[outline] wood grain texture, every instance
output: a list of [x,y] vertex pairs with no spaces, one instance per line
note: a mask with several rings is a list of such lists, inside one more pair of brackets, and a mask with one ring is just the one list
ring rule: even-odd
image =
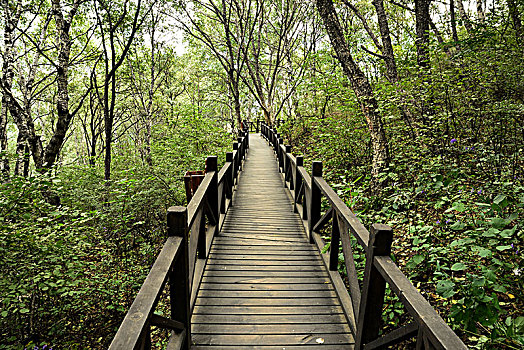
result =
[[258,135],[252,135],[250,146],[233,200],[220,232],[213,241],[196,300],[192,318],[192,349],[318,349],[353,349],[354,340],[341,305],[316,246],[310,244],[304,230],[302,222],[285,190],[273,152]]

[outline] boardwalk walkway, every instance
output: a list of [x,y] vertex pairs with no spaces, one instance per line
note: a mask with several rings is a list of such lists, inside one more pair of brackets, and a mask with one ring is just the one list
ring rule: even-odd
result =
[[213,241],[192,316],[192,349],[321,349],[332,350],[346,348],[354,342],[339,300],[335,292],[317,249],[309,243],[298,214],[294,214],[292,202],[284,188],[273,151],[259,135],[251,135],[250,148],[233,202],[220,233]]

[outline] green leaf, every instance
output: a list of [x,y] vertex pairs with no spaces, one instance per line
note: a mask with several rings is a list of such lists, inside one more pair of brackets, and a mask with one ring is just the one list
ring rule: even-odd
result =
[[487,257],[491,257],[492,255],[492,254],[491,250],[484,248],[479,248],[478,251],[479,255],[484,258]]
[[500,251],[502,251],[507,250],[513,248],[509,245],[506,245],[502,246],[497,246],[496,249]]
[[465,205],[461,202],[457,202],[453,203],[452,207],[447,209],[445,212],[449,212],[453,210],[460,212],[464,212],[466,210]]
[[451,227],[450,225],[450,229],[457,231],[464,229],[465,225],[465,224],[459,221],[455,222]]
[[514,234],[516,230],[516,226],[515,226],[511,229],[506,229],[499,233],[502,238],[509,238]]
[[493,201],[495,204],[499,205],[506,197],[506,196],[502,194],[498,194],[500,195],[497,195]]
[[418,265],[419,264],[423,261],[424,261],[425,257],[422,255],[418,254],[412,257],[414,258],[410,259],[413,261],[414,265]]
[[466,269],[468,267],[463,263],[455,263],[451,268],[452,271],[461,271]]
[[441,280],[437,282],[436,289],[436,293],[440,295],[444,298],[448,298],[453,296],[453,295],[457,293],[453,290],[455,285],[452,281],[446,280]]
[[500,229],[504,228],[505,226],[509,224],[509,221],[501,218],[497,218],[497,217],[491,219],[491,224],[493,228]]
[[21,310],[20,308],[20,313],[25,314],[25,313],[29,313],[30,310],[26,308],[22,308]]

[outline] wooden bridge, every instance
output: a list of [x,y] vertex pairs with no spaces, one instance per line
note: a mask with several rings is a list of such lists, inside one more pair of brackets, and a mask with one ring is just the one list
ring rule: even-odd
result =
[[[322,178],[322,162],[313,162],[311,177],[303,166],[303,158],[292,156],[290,146],[284,145],[276,130],[260,124],[261,134],[250,135],[247,129],[233,146],[233,152],[227,153],[225,165],[218,171],[216,157],[207,157],[205,177],[187,207],[170,207],[167,214],[168,238],[154,265],[113,340],[110,349],[151,349],[151,327],[168,330],[168,349],[272,349],[367,349],[386,348],[410,338],[416,338],[416,349],[467,349],[461,341],[392,261],[390,255],[393,233],[389,226],[374,224],[369,232]],[[382,316],[386,283],[402,302],[412,321],[386,334],[382,329]],[[367,254],[363,281],[359,280],[352,249],[352,235]],[[169,310],[169,318],[154,312],[162,297]],[[347,278],[343,279],[338,271],[339,255],[343,255]],[[329,231],[329,250],[319,231]]]

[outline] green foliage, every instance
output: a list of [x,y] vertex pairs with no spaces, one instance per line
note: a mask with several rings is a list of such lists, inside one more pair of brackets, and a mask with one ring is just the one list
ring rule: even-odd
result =
[[[152,149],[153,166],[148,166],[142,162],[138,154],[124,151],[118,146],[113,162],[114,167],[111,182],[103,181],[103,167],[76,164],[62,168],[57,175],[47,174],[28,178],[12,177],[9,182],[0,184],[0,339],[0,348],[21,348],[29,344],[71,348],[106,348],[129,307],[165,239],[165,212],[169,205],[185,205],[182,177],[186,170],[203,169],[205,157],[214,154],[224,155],[229,148],[231,139],[216,122],[208,118],[190,118],[180,117],[175,125],[157,126]],[[61,200],[61,206],[50,205],[48,198],[57,194]]]
[[[370,195],[370,136],[358,105],[337,99],[333,93],[324,113],[312,109],[300,112],[309,117],[289,118],[281,129],[294,148],[294,153],[305,155],[307,165],[313,160],[324,160],[324,177],[367,226],[377,221],[394,226],[396,237],[393,247],[397,263],[469,346],[480,348],[518,348],[523,346],[521,321],[524,304],[523,282],[524,260],[522,218],[524,214],[524,191],[522,167],[523,87],[514,70],[522,70],[521,52],[497,44],[501,34],[487,30],[466,41],[451,55],[440,47],[433,47],[430,73],[425,76],[419,73],[412,56],[398,62],[402,77],[400,89],[383,80],[374,82],[381,113],[385,118],[391,153],[390,164],[380,176],[383,187],[380,197]],[[404,322],[403,309],[393,295],[386,295],[384,323],[393,327]],[[400,108],[402,102],[414,114],[418,124],[407,124]],[[404,103],[399,91],[405,96]]]

